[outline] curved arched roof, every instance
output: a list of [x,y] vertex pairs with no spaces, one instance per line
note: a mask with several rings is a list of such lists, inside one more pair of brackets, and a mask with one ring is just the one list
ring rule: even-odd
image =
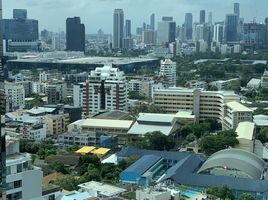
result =
[[243,172],[247,174],[252,178],[256,179],[260,179],[264,169],[265,162],[256,155],[250,152],[243,150],[239,149],[235,149],[231,148],[233,149],[227,149],[217,152],[210,156],[198,171],[198,173],[200,173],[208,169],[214,168],[217,167],[225,167],[235,169]]

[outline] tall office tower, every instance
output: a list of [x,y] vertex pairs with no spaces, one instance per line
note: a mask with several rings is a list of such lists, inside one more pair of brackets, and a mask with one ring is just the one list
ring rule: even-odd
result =
[[125,23],[125,37],[126,37],[130,38],[131,36],[131,20],[126,20]]
[[238,18],[237,14],[228,14],[226,15],[225,24],[225,41],[226,43],[231,42],[231,43],[233,42],[237,42],[238,40]]
[[265,19],[265,28],[266,26],[265,33],[265,45],[267,49],[268,47],[268,17],[266,18]]
[[150,29],[143,31],[142,36],[142,42],[146,45],[155,45],[156,43],[156,32]]
[[266,25],[261,23],[245,23],[243,27],[243,39],[244,47],[245,49],[249,49],[253,51],[266,48],[265,47],[265,43],[266,29]]
[[150,26],[151,30],[153,30],[154,32],[155,28],[155,14],[153,13],[150,17]]
[[171,61],[170,59],[165,59],[167,60],[161,60],[160,72],[160,76],[161,75],[165,77],[165,84],[170,87],[172,87],[176,86],[176,63]]
[[186,13],[185,18],[185,24],[184,22],[185,30],[185,34],[186,40],[190,40],[192,39],[193,25],[193,18],[192,13]]
[[92,113],[98,113],[102,111],[112,110],[116,110],[125,111],[127,102],[127,82],[124,73],[117,68],[113,68],[110,66],[105,66],[99,69],[99,67],[92,71],[87,82],[74,85],[73,94],[74,105],[82,107],[84,112],[87,114]]
[[13,10],[13,19],[3,19],[3,37],[7,42],[6,50],[11,52],[18,51],[24,52],[27,51],[38,51],[38,41],[39,37],[38,26],[38,20],[31,19],[27,19],[27,10],[15,9],[17,10]]
[[211,27],[213,25],[212,20],[212,12],[209,12],[208,21],[208,23]]
[[224,22],[217,22],[217,24],[216,22],[214,26],[213,37],[213,41],[215,41],[219,43],[223,43],[224,37]]
[[116,49],[121,49],[123,44],[124,24],[124,14],[123,9],[116,9],[115,8],[113,18],[114,16],[113,23],[113,48]]
[[66,23],[66,50],[69,51],[80,51],[85,52],[85,28],[84,24],[81,24],[80,17],[74,17],[72,18],[67,18]]
[[176,32],[176,22],[173,21],[173,17],[162,17],[162,21],[160,22],[158,22],[157,33],[157,45],[165,45],[169,43],[175,42]]
[[234,15],[235,13],[238,17],[238,22],[240,18],[240,4],[238,3],[234,3]]
[[142,25],[143,31],[146,30],[147,26],[145,22],[143,22],[143,27]]
[[27,10],[25,9],[13,9],[13,19],[22,19],[26,20],[27,18]]
[[204,24],[206,21],[206,11],[205,10],[201,10],[200,13],[200,24]]

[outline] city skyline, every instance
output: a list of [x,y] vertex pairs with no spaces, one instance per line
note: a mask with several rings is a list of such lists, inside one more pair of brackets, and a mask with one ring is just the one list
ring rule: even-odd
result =
[[[3,18],[12,18],[13,9],[19,8],[28,9],[28,18],[36,19],[39,20],[39,30],[46,29],[56,32],[65,30],[65,21],[67,17],[79,16],[84,23],[86,28],[86,33],[95,33],[101,28],[106,33],[112,33],[113,28],[112,23],[113,12],[115,8],[124,8],[125,18],[132,20],[132,32],[134,32],[137,27],[141,27],[143,22],[150,24],[150,15],[154,12],[156,17],[155,22],[161,21],[162,16],[172,16],[177,23],[179,25],[183,24],[185,13],[189,12],[193,14],[193,22],[199,22],[199,10],[206,10],[206,13],[213,12],[213,22],[220,21],[224,21],[226,13],[227,14],[233,13],[233,3],[237,2],[240,3],[240,16],[244,18],[246,23],[254,20],[255,18],[257,22],[264,22],[265,17],[267,17],[266,13],[267,1],[263,0],[258,1],[258,6],[256,3],[249,0],[229,0],[224,2],[220,2],[213,0],[206,0],[197,3],[193,0],[178,0],[169,0],[162,5],[160,0],[153,0],[149,2],[148,6],[144,6],[144,1],[140,0],[136,0],[135,2],[128,0],[93,0],[89,2],[85,0],[81,0],[75,4],[69,0],[62,0],[56,2],[51,0],[43,0],[44,3],[37,3],[32,0],[27,0],[19,1],[12,0],[8,1],[4,1],[3,4],[4,9]],[[137,10],[142,14],[137,15]],[[90,9],[93,5],[95,9]],[[208,15],[206,15],[206,22],[207,20]],[[54,23],[50,24],[52,20]]]

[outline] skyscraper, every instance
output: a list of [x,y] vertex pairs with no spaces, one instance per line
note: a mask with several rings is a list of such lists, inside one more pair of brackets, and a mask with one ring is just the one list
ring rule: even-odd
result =
[[85,50],[85,28],[84,24],[81,24],[80,17],[75,17],[71,18],[67,18],[66,23],[66,50],[69,51],[80,51],[84,52]]
[[204,24],[206,21],[206,11],[205,10],[201,10],[200,13],[200,24]]
[[123,9],[116,9],[114,10],[113,29],[113,48],[116,49],[121,49],[122,47],[123,42],[124,26],[124,14]]
[[150,17],[150,26],[151,30],[153,30],[154,32],[155,28],[155,14],[153,13]]
[[125,23],[125,37],[129,37],[130,39],[131,35],[131,20],[126,20]]
[[214,26],[214,30],[213,34],[214,33],[213,37],[213,41],[220,42],[218,43],[223,43],[224,33],[224,22],[217,22],[217,24],[216,22]]
[[238,17],[238,22],[240,18],[240,4],[238,3],[234,3],[234,15],[235,13]]
[[172,17],[162,17],[162,21],[160,22],[158,22],[157,33],[157,44],[159,45],[163,45],[169,43],[171,43],[175,41],[176,33],[176,22],[174,22]]
[[185,34],[186,40],[190,40],[192,39],[193,25],[193,18],[192,13],[186,13],[185,18],[185,24],[184,22],[185,30]]
[[208,21],[208,23],[211,27],[213,25],[212,22],[212,12],[209,12]]
[[238,18],[237,14],[228,14],[226,15],[225,24],[225,40],[227,43],[230,42],[237,42],[238,40]]

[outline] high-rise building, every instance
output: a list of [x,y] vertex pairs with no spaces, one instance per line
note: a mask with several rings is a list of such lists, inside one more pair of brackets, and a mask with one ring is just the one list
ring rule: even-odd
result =
[[160,72],[159,74],[162,76],[164,76],[165,80],[165,84],[170,87],[172,87],[176,86],[176,63],[171,61],[170,59],[166,59],[161,61]]
[[226,15],[225,24],[225,39],[226,43],[232,42],[231,43],[239,41],[238,40],[238,18],[237,14],[228,14]]
[[75,106],[79,106],[83,108],[83,112],[87,114],[92,113],[98,113],[102,111],[109,110],[116,110],[125,111],[127,103],[127,82],[124,73],[117,68],[113,68],[110,66],[105,66],[101,68],[97,68],[93,71],[91,71],[88,82],[74,85],[73,94],[73,100]]
[[157,33],[157,44],[160,45],[168,44],[174,42],[175,42],[176,32],[176,22],[174,22],[172,17],[162,17],[162,21],[160,22],[158,22]]
[[125,37],[131,38],[131,20],[126,20],[125,23]]
[[244,48],[247,49],[254,51],[257,50],[265,48],[265,40],[266,28],[265,24],[257,23],[245,23],[243,29],[244,30],[243,39]]
[[143,30],[142,37],[142,42],[146,45],[155,45],[156,43],[156,32],[152,30],[145,30],[144,32]]
[[265,19],[265,47],[268,48],[268,17],[266,18]]
[[84,24],[81,24],[80,17],[74,17],[72,18],[67,18],[66,23],[66,50],[69,51],[80,51],[85,52],[85,28]]
[[235,13],[238,17],[238,21],[240,18],[240,4],[238,3],[234,3],[234,15]]
[[13,9],[13,19],[21,19],[26,20],[27,18],[27,10],[25,9]]
[[67,83],[62,81],[53,81],[49,83],[48,82],[46,89],[47,94],[48,98],[48,104],[55,104],[64,103],[65,100],[66,102],[67,96]]
[[25,90],[22,84],[18,83],[9,82],[5,82],[4,85],[5,94],[6,98],[6,112],[12,112],[18,110],[16,109],[24,108],[25,104]]
[[155,14],[153,13],[150,17],[150,29],[154,31],[155,29]]
[[192,32],[193,34],[193,18],[192,13],[186,13],[185,18],[184,29],[185,27],[185,34],[186,40],[191,40],[193,35]]
[[201,10],[200,13],[200,18],[199,22],[200,24],[204,24],[206,21],[206,11],[205,10]]
[[213,25],[212,18],[212,12],[209,12],[208,21],[208,25],[211,26]]
[[11,52],[16,51],[23,51],[21,52],[30,51],[38,51],[38,41],[39,37],[38,26],[38,20],[31,19],[27,19],[27,10],[26,10],[17,9],[13,10],[13,19],[3,19],[3,39],[7,41],[6,50]]
[[123,46],[124,28],[124,14],[123,9],[116,9],[114,10],[113,19],[113,48],[116,49],[121,49]]
[[224,35],[224,22],[217,22],[216,24],[215,22],[213,36],[213,41],[215,41],[219,43],[223,43]]

